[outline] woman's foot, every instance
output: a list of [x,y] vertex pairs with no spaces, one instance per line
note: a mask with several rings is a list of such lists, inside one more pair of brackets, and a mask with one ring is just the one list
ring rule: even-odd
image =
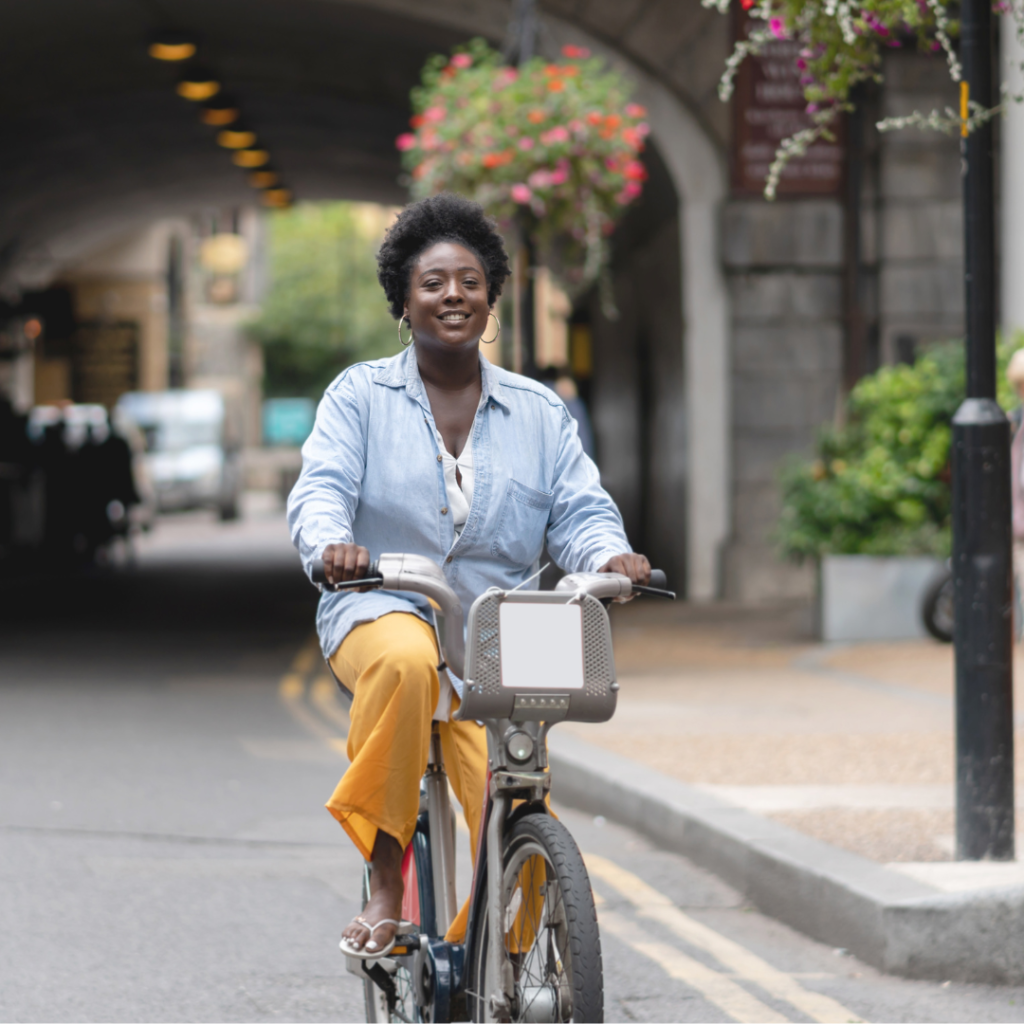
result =
[[404,887],[401,873],[402,849],[397,840],[382,831],[378,830],[372,853],[370,880],[370,898],[360,915],[343,930],[342,936],[352,948],[372,954],[387,946],[397,933],[397,925],[388,923],[375,928],[371,937],[370,928],[387,919],[396,921],[400,919]]

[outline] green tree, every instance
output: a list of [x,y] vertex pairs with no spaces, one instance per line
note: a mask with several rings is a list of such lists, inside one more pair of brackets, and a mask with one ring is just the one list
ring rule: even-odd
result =
[[392,353],[399,347],[395,327],[376,276],[375,254],[392,211],[373,204],[325,202],[303,204],[270,215],[269,259],[270,285],[258,317],[247,326],[250,334],[262,346],[265,362],[264,392],[267,397],[309,397],[318,400],[326,387],[346,365]]

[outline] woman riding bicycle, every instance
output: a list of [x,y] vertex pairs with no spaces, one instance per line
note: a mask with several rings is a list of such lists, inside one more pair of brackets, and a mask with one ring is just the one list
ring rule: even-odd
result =
[[[531,579],[545,543],[556,564],[568,571],[614,571],[646,585],[651,571],[646,557],[631,552],[616,505],[600,484],[598,469],[582,450],[574,420],[557,394],[538,382],[493,366],[479,352],[479,343],[495,341],[500,326],[492,310],[510,270],[502,238],[476,203],[444,193],[406,207],[388,232],[378,255],[378,276],[406,349],[394,357],[349,366],[328,388],[318,408],[314,430],[303,448],[303,471],[287,502],[291,534],[308,573],[314,559],[321,558],[331,584],[365,577],[371,561],[387,551],[426,555],[440,566],[467,613],[474,599],[490,586],[508,590]],[[401,857],[415,830],[421,777],[427,765],[432,722],[437,721],[450,782],[464,811],[475,857],[487,769],[486,740],[482,726],[450,717],[459,704],[462,682],[441,667],[429,601],[411,593],[376,592],[323,593],[316,620],[322,649],[338,679],[353,695],[347,753],[351,763],[326,806],[371,865],[369,902],[343,933],[342,950],[365,959],[384,955],[396,934],[403,896]],[[459,942],[466,931],[465,905],[446,936]]]

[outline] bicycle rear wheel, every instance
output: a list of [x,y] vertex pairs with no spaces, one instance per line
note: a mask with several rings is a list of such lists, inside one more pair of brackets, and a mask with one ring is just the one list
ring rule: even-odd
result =
[[590,884],[580,852],[566,827],[550,816],[541,813],[525,816],[512,826],[505,839],[503,883],[504,923],[497,937],[483,906],[472,961],[469,998],[473,1021],[491,1020],[489,998],[499,988],[498,979],[491,976],[488,952],[491,942],[500,940],[515,983],[511,1021],[594,1022],[603,1021],[603,974],[599,932]]

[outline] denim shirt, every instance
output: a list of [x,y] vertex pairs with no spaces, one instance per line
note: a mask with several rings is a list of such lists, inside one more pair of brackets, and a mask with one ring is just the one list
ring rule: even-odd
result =
[[[350,366],[327,389],[317,411],[315,427],[302,449],[303,470],[288,500],[289,530],[307,571],[329,544],[355,542],[369,549],[371,560],[384,553],[410,553],[427,556],[440,566],[467,614],[474,599],[491,586],[509,590],[525,582],[535,571],[546,538],[551,557],[565,571],[595,571],[614,555],[630,551],[618,509],[600,483],[597,467],[582,449],[574,420],[559,397],[544,385],[492,365],[481,354],[482,396],[471,431],[476,474],[472,502],[462,534],[456,537],[446,495],[444,473],[431,410],[412,347],[394,357]],[[429,602],[419,595],[376,591],[322,594],[316,625],[325,657],[333,654],[353,627],[392,612],[411,612],[433,623]]]

